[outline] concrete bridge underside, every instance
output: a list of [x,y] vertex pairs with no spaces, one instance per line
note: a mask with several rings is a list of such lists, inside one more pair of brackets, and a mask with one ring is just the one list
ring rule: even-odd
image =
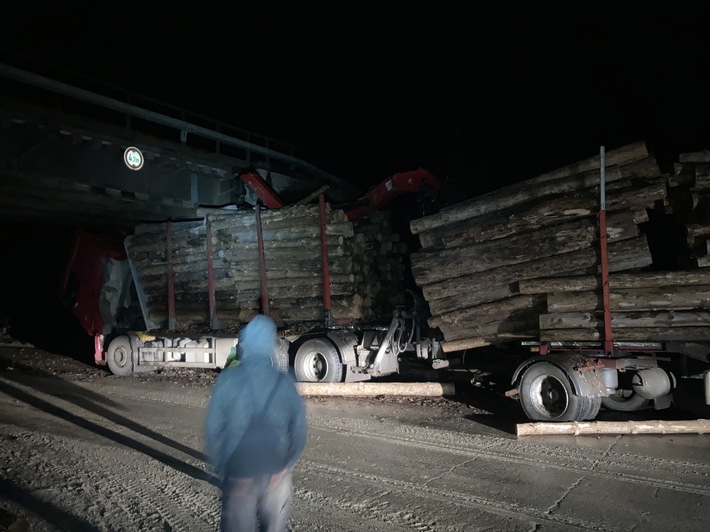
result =
[[[0,89],[0,216],[3,220],[73,225],[128,230],[140,222],[198,218],[198,208],[256,203],[253,192],[244,186],[237,174],[245,168],[254,168],[273,187],[287,204],[298,201],[324,185],[328,186],[326,196],[332,202],[356,200],[359,191],[323,172],[311,171],[313,167],[300,168],[287,153],[282,160],[248,150],[212,141],[138,118],[64,99],[62,107],[41,104],[50,100],[45,91],[7,80],[1,80]],[[124,164],[124,152],[128,146],[138,147],[144,155],[144,166],[136,172]]]

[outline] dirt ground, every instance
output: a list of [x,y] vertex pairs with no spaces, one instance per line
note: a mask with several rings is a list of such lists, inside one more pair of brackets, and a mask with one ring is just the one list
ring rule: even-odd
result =
[[[294,498],[290,526],[295,531],[615,530],[706,530],[710,512],[710,435],[569,437],[563,436],[518,439],[513,434],[514,424],[522,419],[517,403],[487,389],[461,385],[461,391],[451,398],[307,398],[310,440],[294,476]],[[0,530],[27,525],[29,530],[217,530],[219,525],[219,481],[204,462],[202,432],[204,413],[217,371],[181,369],[117,378],[103,369],[21,344],[0,346]],[[693,418],[697,413],[676,408],[663,415]]]

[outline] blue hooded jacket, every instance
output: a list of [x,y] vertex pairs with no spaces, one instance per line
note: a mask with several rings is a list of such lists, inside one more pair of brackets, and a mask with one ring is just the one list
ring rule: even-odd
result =
[[[276,469],[293,468],[305,448],[307,433],[305,405],[297,390],[294,378],[289,374],[282,374],[272,365],[272,357],[276,350],[276,327],[272,319],[259,314],[240,331],[238,343],[241,356],[238,366],[224,369],[216,380],[208,409],[205,431],[207,454],[211,464],[219,474],[226,475],[227,464],[237,448],[254,416],[263,416],[263,420],[274,428],[279,437],[279,454],[285,457],[282,464],[275,464]],[[268,410],[264,408],[273,390]]]

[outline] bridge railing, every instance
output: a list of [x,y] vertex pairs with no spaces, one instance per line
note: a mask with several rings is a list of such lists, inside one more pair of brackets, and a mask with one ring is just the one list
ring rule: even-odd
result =
[[297,157],[294,146],[265,135],[256,133],[134,92],[63,70],[62,78],[68,82],[57,80],[9,65],[0,63],[0,79],[5,80],[1,88],[3,92],[17,92],[23,99],[52,106],[59,111],[76,113],[122,126],[128,133],[135,131],[174,141],[219,154],[236,158],[251,164],[262,162],[277,164],[315,176],[346,191],[357,192],[356,188],[327,172]]

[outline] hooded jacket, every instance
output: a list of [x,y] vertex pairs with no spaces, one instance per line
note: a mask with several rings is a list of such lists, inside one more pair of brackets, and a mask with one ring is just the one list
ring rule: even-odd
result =
[[[285,457],[283,464],[277,464],[279,469],[294,467],[305,448],[307,432],[307,423],[304,403],[296,388],[295,379],[289,374],[282,374],[272,365],[272,357],[276,349],[276,328],[274,322],[266,316],[260,315],[252,319],[240,332],[238,343],[241,356],[238,366],[223,369],[216,380],[208,409],[205,430],[207,453],[211,464],[219,474],[225,475],[227,463],[237,448],[254,416],[260,416],[274,428],[279,436],[280,454]],[[268,410],[264,408],[273,390]]]

